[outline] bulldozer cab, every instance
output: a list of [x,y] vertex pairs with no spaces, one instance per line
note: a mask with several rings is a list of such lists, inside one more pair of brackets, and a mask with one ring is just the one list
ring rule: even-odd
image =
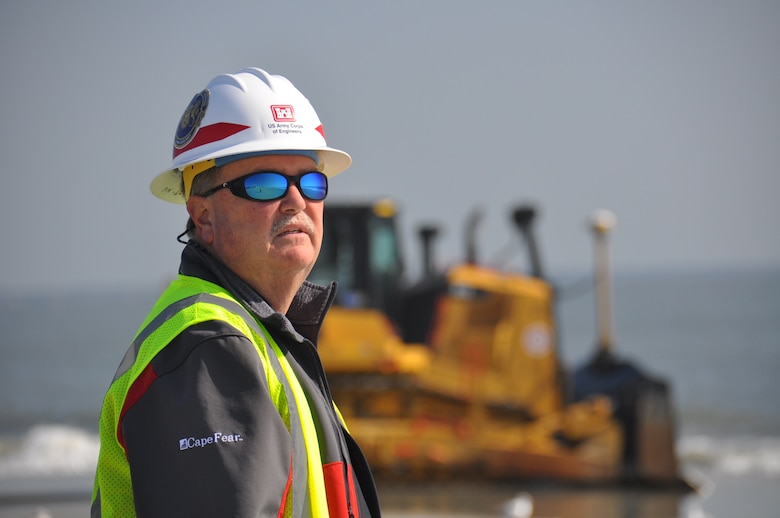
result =
[[399,311],[401,288],[399,281],[403,273],[403,267],[396,230],[395,209],[390,202],[379,202],[362,204],[326,205],[324,211],[324,233],[322,246],[318,260],[309,276],[310,281],[320,284],[326,284],[335,279],[339,282],[336,305],[353,308],[370,308],[378,310],[393,318],[397,316]]
[[430,246],[438,230],[433,227],[420,228],[423,250],[423,277],[418,282],[407,284],[404,278],[404,263],[397,229],[395,204],[388,199],[370,203],[358,203],[326,204],[324,211],[324,237],[318,260],[309,276],[309,281],[324,285],[335,279],[338,283],[335,305],[344,308],[376,310],[389,319],[395,331],[406,343],[421,343],[430,341],[437,301],[449,289],[445,273],[433,271]]

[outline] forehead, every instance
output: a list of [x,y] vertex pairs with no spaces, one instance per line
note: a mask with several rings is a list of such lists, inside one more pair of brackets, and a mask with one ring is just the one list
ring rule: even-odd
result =
[[219,181],[227,181],[252,172],[261,171],[274,171],[286,174],[292,176],[311,171],[316,170],[316,163],[309,157],[297,155],[264,155],[239,160],[226,164],[220,168],[220,176]]

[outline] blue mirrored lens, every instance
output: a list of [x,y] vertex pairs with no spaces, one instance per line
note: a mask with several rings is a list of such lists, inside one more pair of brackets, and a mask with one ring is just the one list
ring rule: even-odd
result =
[[288,181],[286,177],[277,173],[258,173],[247,177],[244,181],[244,187],[248,196],[255,200],[268,201],[283,197],[287,191]]
[[317,201],[325,199],[327,192],[327,178],[323,173],[315,172],[311,172],[305,174],[300,177],[299,184],[303,195],[308,199]]

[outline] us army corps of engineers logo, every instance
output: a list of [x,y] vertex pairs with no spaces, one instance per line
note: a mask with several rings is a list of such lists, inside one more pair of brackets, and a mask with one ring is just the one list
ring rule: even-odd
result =
[[175,149],[181,149],[188,145],[193,139],[199,128],[208,106],[210,93],[207,88],[194,96],[182,116],[176,131],[174,142]]

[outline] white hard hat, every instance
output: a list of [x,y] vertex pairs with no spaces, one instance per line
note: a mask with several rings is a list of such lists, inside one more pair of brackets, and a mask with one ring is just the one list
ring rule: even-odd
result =
[[195,95],[182,116],[175,134],[172,167],[156,177],[150,186],[152,193],[163,200],[183,204],[188,196],[194,176],[216,165],[221,165],[235,159],[265,154],[302,154],[314,158],[320,171],[331,177],[350,167],[351,158],[347,153],[327,146],[322,125],[313,107],[304,95],[287,79],[278,75],[272,75],[258,68],[245,68],[234,74],[222,74],[213,79],[204,90]]

